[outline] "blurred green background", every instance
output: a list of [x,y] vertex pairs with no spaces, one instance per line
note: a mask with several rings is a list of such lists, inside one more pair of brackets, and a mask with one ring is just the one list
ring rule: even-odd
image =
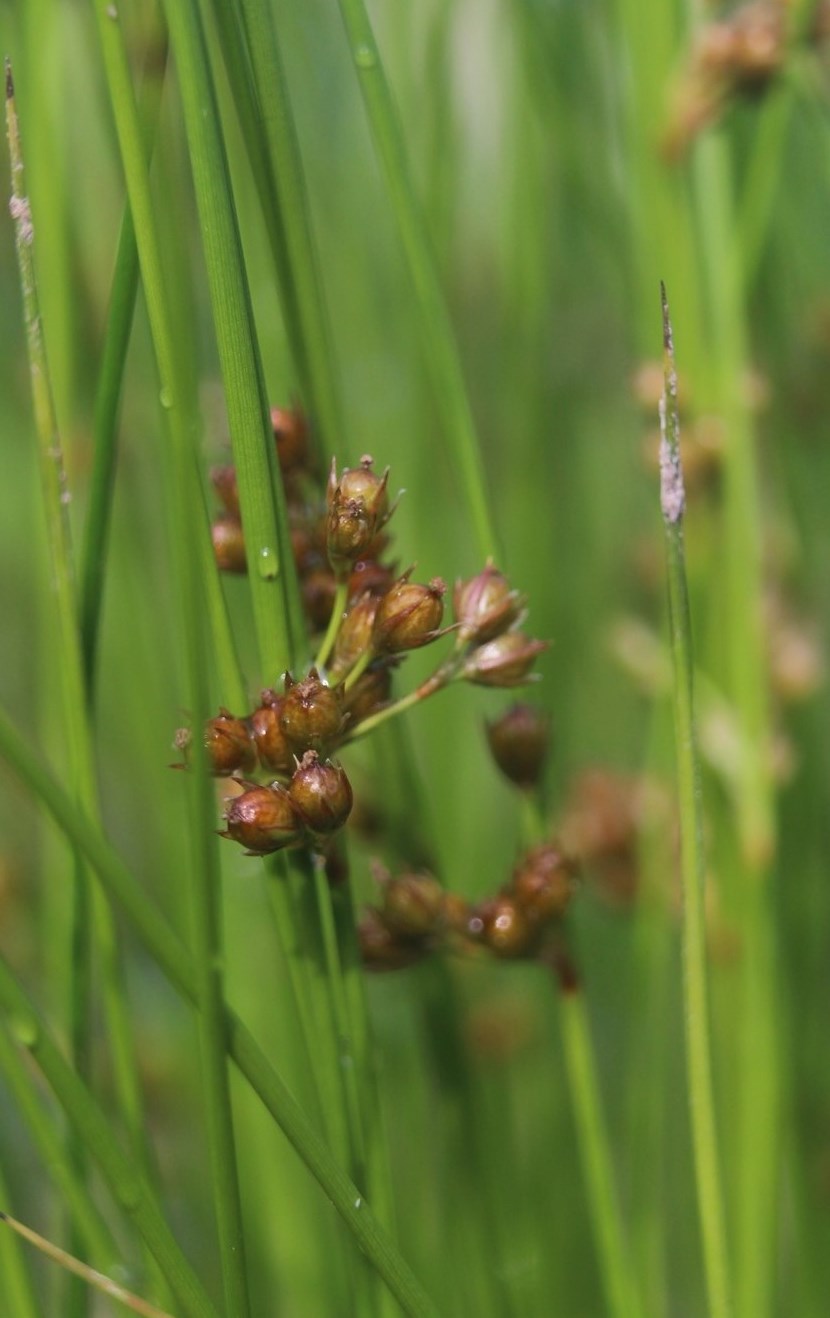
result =
[[[710,870],[708,896],[716,1086],[729,1232],[737,1256],[762,1254],[760,1292],[745,1314],[822,1314],[830,1284],[830,1138],[828,800],[830,714],[823,668],[830,608],[830,226],[829,50],[812,31],[825,6],[759,6],[796,24],[765,77],[708,72],[699,6],[603,0],[426,0],[410,7],[378,0],[370,8],[464,368],[501,548],[498,563],[529,598],[529,631],[552,641],[529,697],[553,715],[554,746],[547,787],[551,830],[565,826],[580,774],[600,770],[649,787],[625,846],[625,882],[589,857],[570,921],[586,992],[623,1211],[647,1315],[705,1313],[684,1074],[672,740],[656,451],[657,393],[641,369],[661,356],[660,278],[668,285],[680,374],[689,477],[686,521]],[[459,1102],[438,974],[429,964],[369,982],[402,1249],[443,1313],[596,1315],[605,1311],[557,1033],[557,1000],[540,966],[476,963],[451,969],[475,1101]],[[274,5],[308,191],[343,406],[344,433],[324,440],[342,463],[369,452],[405,493],[394,519],[395,556],[421,578],[469,576],[482,565],[427,370],[409,273],[335,3]],[[180,634],[161,499],[159,389],[140,295],[126,373],[94,723],[105,830],[146,890],[180,923],[187,844],[179,777],[169,772],[173,731],[185,721]],[[13,62],[34,222],[43,321],[79,544],[87,502],[93,401],[124,189],[91,6],[64,0],[0,3],[0,43]],[[0,490],[0,701],[60,778],[65,760],[56,695],[57,652],[11,222],[0,225],[0,386],[4,462]],[[458,688],[406,717],[422,790],[394,781],[370,745],[345,757],[364,800],[401,814],[452,889],[478,900],[504,883],[519,846],[521,811],[487,756],[482,725],[510,703],[510,694]],[[346,1233],[248,1092],[236,1092],[255,1313],[349,1314]],[[150,1123],[173,1225],[210,1287],[217,1288],[192,1023],[128,937],[130,998]],[[61,1031],[70,861],[64,842],[0,765],[0,943]],[[174,63],[165,85],[154,149],[153,188],[201,402],[203,471],[230,456]],[[302,1095],[304,1080],[285,1017],[284,977],[256,861],[222,847],[230,997]],[[218,82],[269,396],[287,404],[297,391],[257,194],[222,73]],[[1,1086],[0,1153],[14,1213],[47,1233],[58,1217],[55,1195]],[[227,594],[251,693],[280,675],[257,672],[245,580],[228,579]],[[351,881],[371,900],[370,858],[399,864],[393,839],[354,836]],[[119,5],[137,78],[156,23],[143,5]],[[52,1272],[38,1271],[44,1313],[62,1313]],[[425,650],[400,674],[403,691],[435,663]]]

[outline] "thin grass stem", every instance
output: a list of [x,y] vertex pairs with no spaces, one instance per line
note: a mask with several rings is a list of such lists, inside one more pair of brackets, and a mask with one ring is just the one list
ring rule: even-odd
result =
[[681,871],[684,907],[683,952],[688,1082],[695,1169],[709,1311],[713,1318],[728,1318],[733,1309],[712,1082],[704,908],[705,866],[702,811],[693,701],[693,659],[690,614],[685,568],[683,537],[684,488],[680,456],[676,366],[667,298],[662,288],[665,393],[661,407],[661,505],[667,550],[669,613],[674,674],[673,697],[681,836]]
[[364,100],[367,116],[409,268],[424,357],[429,372],[436,406],[442,419],[444,436],[455,466],[481,558],[498,557],[498,542],[485,481],[483,463],[453,327],[440,283],[423,215],[412,181],[399,120],[364,0],[339,0],[341,13]]

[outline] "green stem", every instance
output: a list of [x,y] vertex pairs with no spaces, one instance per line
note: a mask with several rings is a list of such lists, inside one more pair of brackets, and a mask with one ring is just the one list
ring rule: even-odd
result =
[[578,1135],[578,1140],[590,1206],[590,1215],[609,1312],[617,1318],[635,1318],[642,1313],[623,1232],[620,1210],[615,1189],[609,1138],[603,1115],[584,996],[580,987],[563,990],[560,995],[560,1010],[566,1070]]
[[[227,1041],[231,1056],[319,1184],[407,1314],[422,1318],[437,1314],[434,1306],[348,1176],[332,1158],[331,1153],[243,1023],[226,1008]],[[178,993],[191,1004],[196,1004],[196,978],[194,968],[185,948],[95,825],[80,811],[41,763],[0,707],[0,754],[44,805],[67,837],[86,857],[113,901],[120,905],[144,945]]]
[[681,869],[684,906],[683,952],[688,1080],[695,1168],[709,1310],[713,1318],[727,1318],[731,1311],[731,1291],[712,1084],[704,907],[705,861],[703,845],[703,826],[693,700],[693,661],[690,615],[683,546],[683,516],[685,497],[680,459],[676,369],[668,306],[663,288],[663,317],[665,368],[665,390],[661,411],[661,504],[667,549],[669,609],[674,673],[673,692],[681,834]]
[[[0,1287],[10,1314],[14,1314],[16,1318],[38,1318],[39,1310],[28,1267],[18,1241],[8,1231],[0,1234]],[[10,1193],[0,1164],[0,1194],[3,1204],[10,1203]],[[0,1042],[5,1042],[5,1037],[0,1030]]]
[[330,619],[326,632],[314,661],[314,666],[319,670],[323,669],[333,649],[343,618],[348,598],[349,583],[348,578],[338,581]]
[[0,958],[0,1007],[5,1018],[4,1026],[15,1041],[29,1052],[49,1084],[69,1121],[98,1165],[114,1197],[133,1222],[165,1274],[185,1313],[193,1318],[219,1318],[195,1273],[179,1248],[158,1208],[153,1195],[134,1162],[125,1156],[100,1109],[88,1089],[64,1059],[43,1022],[16,981],[4,959]]
[[442,419],[446,441],[455,463],[482,559],[498,556],[497,540],[484,478],[484,468],[456,341],[446,302],[440,283],[422,211],[411,179],[402,132],[364,0],[339,0],[341,13],[353,57],[372,134],[408,264],[419,323],[422,350],[430,374],[435,402]]

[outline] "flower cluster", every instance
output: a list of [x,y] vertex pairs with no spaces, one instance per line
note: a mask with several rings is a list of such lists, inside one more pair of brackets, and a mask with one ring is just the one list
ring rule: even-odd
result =
[[[244,789],[227,804],[224,835],[257,855],[300,844],[322,850],[349,817],[353,793],[343,768],[329,757],[379,724],[457,681],[507,689],[532,680],[532,666],[547,644],[522,632],[526,601],[490,561],[473,577],[457,581],[452,594],[453,622],[444,625],[446,583],[439,576],[423,583],[414,580],[412,566],[400,574],[384,557],[391,541],[387,527],[397,505],[388,494],[389,472],[377,473],[370,455],[339,471],[333,460],[324,496],[317,487],[307,424],[299,413],[276,408],[271,416],[289,513],[293,553],[310,633],[318,639],[315,663],[299,681],[286,673],[282,690],[262,690],[258,707],[240,716],[224,709],[203,728],[203,742],[212,773],[238,779]],[[433,880],[409,878],[388,883],[379,929],[405,942],[410,956],[439,938],[440,929],[448,929],[441,890]],[[245,571],[245,553],[235,469],[225,465],[212,469],[211,480],[224,508],[212,529],[218,566],[230,571]],[[396,699],[393,695],[393,674],[409,654],[450,635],[452,647],[422,684]],[[271,777],[269,784],[250,780],[255,774]],[[185,748],[189,734],[179,734],[178,744]]]

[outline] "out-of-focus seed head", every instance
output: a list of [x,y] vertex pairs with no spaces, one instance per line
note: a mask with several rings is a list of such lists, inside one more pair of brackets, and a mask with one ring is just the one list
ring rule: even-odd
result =
[[387,489],[388,469],[379,477],[372,469],[372,459],[367,455],[362,458],[358,468],[346,468],[338,479],[335,461],[333,459],[327,491],[328,520],[327,525],[327,545],[329,560],[335,571],[340,575],[348,574],[356,562],[372,556],[375,538],[382,529],[390,514]]
[[302,412],[295,408],[273,407],[270,414],[280,467],[284,475],[294,474],[301,470],[308,469],[311,454],[310,449],[310,437],[308,423]]
[[510,893],[531,923],[544,924],[559,918],[564,914],[574,890],[577,873],[577,867],[574,861],[565,855],[556,842],[547,842],[532,848],[519,862],[514,870],[510,889]]
[[345,694],[344,701],[344,712],[348,717],[348,727],[352,728],[379,711],[390,700],[392,685],[392,672],[389,662],[380,661],[372,664],[367,669]]
[[303,606],[311,628],[316,632],[323,631],[328,623],[334,602],[336,591],[336,581],[333,573],[327,566],[319,566],[303,574],[300,583],[300,588]]
[[247,573],[247,563],[244,537],[241,523],[236,517],[224,516],[215,520],[210,528],[215,558],[220,571],[238,574]]
[[226,815],[226,827],[221,836],[229,838],[246,847],[252,854],[267,854],[287,847],[300,840],[303,833],[302,821],[287,790],[277,785],[250,788],[229,802]]
[[210,472],[210,480],[227,513],[238,520],[240,516],[240,508],[236,471],[235,466],[228,464],[214,466]]
[[412,965],[423,959],[429,949],[422,940],[407,939],[389,929],[375,909],[368,908],[358,925],[358,941],[364,969],[375,972],[393,971]]
[[469,656],[462,671],[463,677],[474,684],[502,688],[518,686],[535,679],[530,672],[535,659],[549,647],[547,642],[528,638],[520,632],[514,631],[504,634],[474,650]]
[[256,750],[248,723],[244,720],[235,717],[226,710],[220,710],[219,715],[206,723],[204,730],[204,743],[212,772],[219,776],[225,776],[238,772],[250,772],[256,765]]
[[310,750],[305,752],[290,781],[288,791],[307,828],[313,833],[326,835],[335,832],[345,824],[351,810],[353,798],[351,786],[343,769],[330,761],[321,761],[316,751]]
[[481,923],[480,938],[484,945],[496,956],[507,959],[519,958],[534,955],[538,940],[538,931],[517,901],[511,896],[502,895],[482,904],[473,916],[470,927],[474,930],[476,915]]
[[345,722],[342,691],[323,682],[315,669],[311,669],[307,677],[295,683],[287,673],[285,680],[285,693],[280,706],[279,717],[282,733],[295,754],[301,756],[305,750],[312,749],[324,756],[337,743]]
[[350,601],[355,600],[367,592],[373,595],[380,596],[386,593],[396,578],[396,570],[394,566],[387,566],[380,563],[375,559],[366,559],[356,562],[349,577],[348,590],[348,597]]
[[510,587],[509,580],[488,561],[483,570],[473,577],[465,581],[457,580],[453,594],[453,607],[461,641],[482,644],[499,636],[519,620],[526,602],[524,597]]
[[344,617],[338,633],[329,667],[333,677],[345,676],[362,656],[372,646],[373,625],[380,601],[378,597],[367,592],[352,603]]
[[383,900],[380,910],[381,917],[387,927],[395,933],[409,936],[423,937],[436,932],[443,922],[445,893],[440,884],[432,877],[426,874],[406,873],[390,879],[383,884]]
[[435,578],[427,585],[410,582],[410,568],[382,597],[374,620],[373,645],[377,654],[392,654],[404,652],[428,644],[439,635],[443,614],[443,598],[447,587],[441,578]]
[[501,717],[485,725],[490,750],[497,765],[510,782],[525,790],[536,789],[541,781],[550,741],[550,720],[548,715],[529,704],[520,702],[513,705]]
[[280,724],[280,708],[283,700],[274,690],[268,689],[261,692],[261,704],[250,716],[251,729],[258,756],[262,767],[280,774],[291,774],[295,766],[294,754],[285,737]]

